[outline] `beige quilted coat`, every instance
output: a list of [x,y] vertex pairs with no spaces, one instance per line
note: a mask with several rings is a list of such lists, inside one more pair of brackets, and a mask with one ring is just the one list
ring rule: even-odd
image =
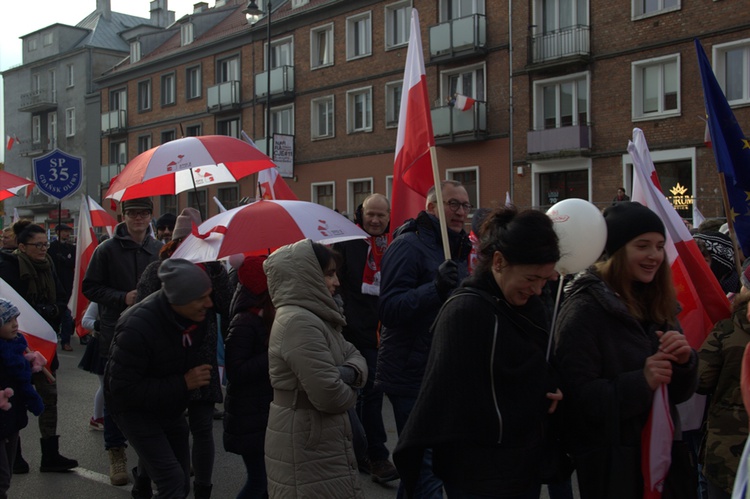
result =
[[271,298],[277,310],[269,341],[269,369],[271,384],[276,391],[304,391],[313,408],[286,407],[271,403],[265,443],[269,498],[321,498],[340,499],[364,497],[352,443],[352,431],[346,411],[356,404],[357,390],[341,381],[337,365],[349,365],[359,372],[357,387],[364,385],[367,374],[366,362],[354,346],[345,340],[340,332],[346,321],[325,285],[324,276],[308,239],[276,250],[264,263]]

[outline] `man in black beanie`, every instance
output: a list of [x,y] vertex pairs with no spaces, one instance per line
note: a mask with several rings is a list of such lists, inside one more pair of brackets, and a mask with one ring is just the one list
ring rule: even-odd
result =
[[171,213],[163,213],[156,221],[156,239],[165,244],[172,240],[172,233],[174,229],[176,221],[176,216]]
[[211,364],[197,365],[196,361],[206,335],[206,314],[213,305],[210,296],[212,290],[210,278],[203,269],[188,261],[180,259],[166,259],[157,271],[163,287],[127,310],[118,321],[105,374],[105,401],[112,416],[138,454],[140,462],[156,485],[158,497],[187,497],[189,490],[190,462],[187,421],[184,415],[191,391],[209,383]]

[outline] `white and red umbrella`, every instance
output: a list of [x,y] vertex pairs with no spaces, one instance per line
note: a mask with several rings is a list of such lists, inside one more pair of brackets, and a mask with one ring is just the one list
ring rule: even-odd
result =
[[7,199],[16,195],[22,190],[24,190],[35,185],[33,181],[15,175],[0,169],[0,201]]
[[209,218],[194,230],[193,234],[187,237],[171,257],[182,258],[195,262],[212,261],[236,254],[246,254],[262,251],[267,251],[307,238],[320,243],[330,244],[353,239],[363,239],[369,237],[367,233],[341,214],[319,204],[296,200],[262,200],[232,209]]
[[168,142],[142,153],[129,162],[112,183],[104,197],[118,201],[158,195],[173,195],[191,189],[206,187],[210,185],[237,181],[242,178],[265,169],[276,166],[271,159],[253,146],[237,138],[220,135],[209,135],[196,137],[186,137]]

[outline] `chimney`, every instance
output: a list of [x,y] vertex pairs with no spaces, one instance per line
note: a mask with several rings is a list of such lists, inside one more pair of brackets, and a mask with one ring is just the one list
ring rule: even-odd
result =
[[110,0],[96,0],[96,11],[100,14],[103,19],[107,20],[111,20],[111,4]]
[[152,25],[164,28],[168,26],[174,22],[174,12],[168,10],[168,4],[167,0],[152,0],[150,3],[150,19]]
[[206,2],[199,2],[194,4],[194,9],[193,13],[198,13],[205,12],[208,8],[208,3]]

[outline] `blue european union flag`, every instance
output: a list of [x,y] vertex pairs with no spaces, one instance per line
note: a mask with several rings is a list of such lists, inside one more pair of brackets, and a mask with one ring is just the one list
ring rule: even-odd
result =
[[714,74],[701,43],[695,39],[697,53],[704,93],[704,100],[714,154],[719,173],[724,173],[728,201],[732,212],[726,215],[732,218],[738,242],[745,256],[750,256],[750,142],[743,133]]

